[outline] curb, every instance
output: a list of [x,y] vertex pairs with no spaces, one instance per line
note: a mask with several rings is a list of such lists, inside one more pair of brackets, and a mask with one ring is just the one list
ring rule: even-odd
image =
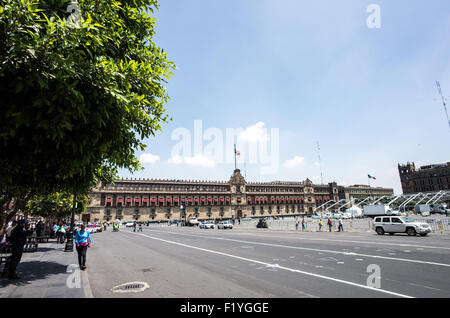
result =
[[94,298],[94,297],[91,290],[89,281],[87,271],[82,271],[81,273],[83,290],[84,292],[85,298]]

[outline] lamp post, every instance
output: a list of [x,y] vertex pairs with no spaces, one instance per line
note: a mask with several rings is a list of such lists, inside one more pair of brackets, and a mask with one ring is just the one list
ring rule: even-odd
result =
[[76,193],[74,196],[72,213],[71,218],[70,230],[69,231],[67,234],[67,241],[65,247],[65,252],[73,252],[73,241],[74,219],[75,210],[77,206],[76,197]]
[[180,208],[184,215],[185,222],[184,225],[186,225],[186,209],[184,205],[182,203],[180,207]]

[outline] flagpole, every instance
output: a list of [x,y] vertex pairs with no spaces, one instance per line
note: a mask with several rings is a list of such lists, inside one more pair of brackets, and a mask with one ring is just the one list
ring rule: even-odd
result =
[[236,144],[234,144],[234,155],[235,159],[234,157],[235,161],[235,171],[237,169],[236,162]]

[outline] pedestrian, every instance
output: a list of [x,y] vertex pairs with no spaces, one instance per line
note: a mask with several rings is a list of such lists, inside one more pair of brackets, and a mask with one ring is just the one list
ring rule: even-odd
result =
[[142,232],[143,228],[142,230],[142,223],[139,223],[139,227],[138,231],[141,232]]
[[10,223],[6,229],[6,240],[9,241],[9,238],[10,240],[12,230],[18,225],[18,223],[15,219],[12,223],[11,221]]
[[341,230],[344,231],[343,225],[343,221],[341,217],[339,220],[339,230],[337,231],[341,232]]
[[44,227],[43,228],[43,224],[41,220],[40,219],[36,226],[36,233],[37,237],[41,237],[42,236],[42,232]]
[[306,229],[306,222],[304,218],[303,217],[301,224],[302,222],[302,231]]
[[81,270],[85,270],[86,268],[86,256],[87,250],[91,245],[92,244],[90,232],[89,232],[85,230],[85,226],[83,223],[80,230],[76,232],[74,241],[75,241],[77,253],[78,253],[78,258],[79,266]]
[[26,225],[26,220],[22,219],[18,221],[18,225],[11,231],[10,241],[11,245],[11,254],[8,266],[5,265],[5,270],[7,267],[8,274],[8,279],[12,280],[13,279],[20,279],[16,273],[16,269],[21,259],[23,253],[23,249],[27,239],[27,236],[31,235],[32,233],[29,225]]
[[56,236],[56,234],[58,226],[55,221],[53,224],[51,236],[53,238],[57,237]]
[[104,230],[105,232],[107,228],[106,222],[103,224]]
[[296,230],[298,230],[299,225],[299,221],[297,217],[295,225],[296,226]]
[[65,228],[64,230],[63,224],[61,221],[58,226],[56,228],[56,244],[63,243],[64,238],[63,237],[63,236],[65,232]]
[[134,221],[133,226],[133,232],[136,232],[136,221]]
[[322,229],[323,223],[322,219],[320,219],[318,224],[319,226],[319,231],[323,230]]
[[329,227],[329,232],[332,232],[332,222],[329,218],[327,222],[327,223]]

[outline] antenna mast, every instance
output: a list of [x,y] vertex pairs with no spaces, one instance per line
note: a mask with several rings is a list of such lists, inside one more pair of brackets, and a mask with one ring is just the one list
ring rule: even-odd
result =
[[319,168],[320,168],[321,184],[323,184],[323,178],[321,166],[320,150],[320,147],[319,142],[317,142],[318,152]]
[[445,111],[447,119],[449,126],[450,128],[450,121],[446,105],[445,97],[444,96],[441,89],[440,84],[437,80],[436,82],[436,86],[437,84],[438,91],[442,99],[443,104]]

